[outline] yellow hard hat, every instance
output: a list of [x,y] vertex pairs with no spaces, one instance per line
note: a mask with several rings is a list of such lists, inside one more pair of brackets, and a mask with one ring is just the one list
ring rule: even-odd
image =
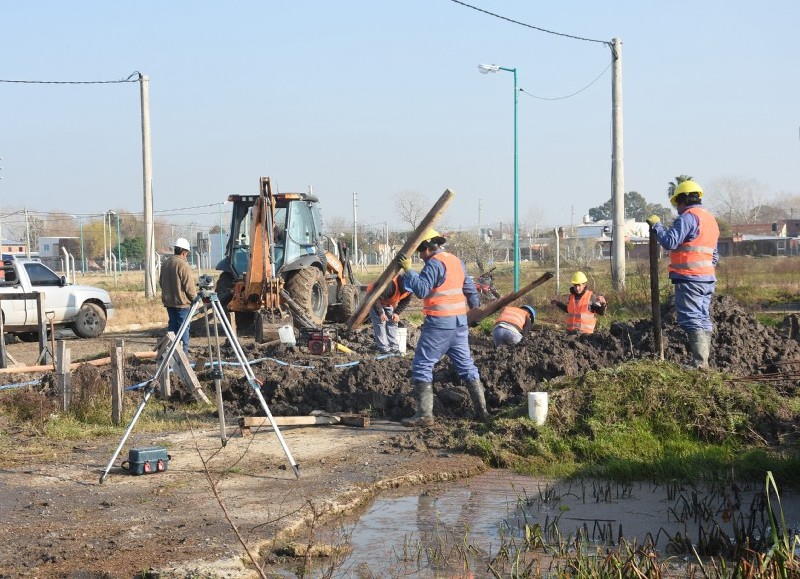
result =
[[425,244],[433,244],[441,246],[446,242],[446,238],[442,236],[439,232],[432,228],[428,228],[425,233],[420,243],[419,247],[421,247]]
[[586,276],[583,272],[579,271],[574,273],[570,280],[571,285],[580,284],[585,284],[588,280]]
[[691,180],[685,180],[678,184],[670,197],[670,201],[673,206],[677,206],[677,197],[682,194],[697,193],[699,198],[703,198],[703,189],[699,184]]

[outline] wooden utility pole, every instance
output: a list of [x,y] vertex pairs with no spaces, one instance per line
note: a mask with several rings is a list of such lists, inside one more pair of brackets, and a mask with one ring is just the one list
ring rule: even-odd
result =
[[143,175],[143,214],[145,226],[145,298],[155,298],[156,286],[155,274],[156,268],[155,255],[154,227],[152,185],[152,166],[150,120],[149,99],[149,78],[139,73],[140,88],[142,141]]
[[650,280],[651,298],[652,318],[655,348],[655,352],[659,357],[660,361],[664,359],[664,353],[661,324],[661,318],[658,269],[660,249],[655,231],[651,225],[649,233]]
[[613,60],[612,77],[612,205],[613,211],[612,234],[612,278],[613,288],[619,292],[625,289],[625,239],[624,226],[625,222],[624,201],[623,128],[622,95],[622,76],[621,39],[612,39],[612,56]]
[[[389,283],[401,270],[397,256],[394,256],[388,266],[375,282],[371,291],[367,293],[355,312],[347,321],[347,328],[351,330],[359,325],[365,318],[367,314]],[[447,189],[423,219],[403,246],[399,253],[411,257],[424,238],[426,231],[436,223],[456,194],[452,190]]]

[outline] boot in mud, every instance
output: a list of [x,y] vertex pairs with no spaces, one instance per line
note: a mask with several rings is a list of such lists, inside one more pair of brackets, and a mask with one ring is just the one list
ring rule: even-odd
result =
[[693,331],[689,333],[689,348],[692,355],[692,367],[699,369],[708,369],[708,360],[710,352],[711,333],[702,330],[697,331]]
[[472,400],[476,417],[480,420],[486,420],[489,418],[489,414],[487,410],[485,399],[484,388],[479,378],[467,382],[467,387]]
[[433,394],[431,382],[426,382],[414,381],[415,393],[418,409],[412,417],[400,420],[402,425],[410,428],[422,426],[430,426],[434,424],[433,411]]

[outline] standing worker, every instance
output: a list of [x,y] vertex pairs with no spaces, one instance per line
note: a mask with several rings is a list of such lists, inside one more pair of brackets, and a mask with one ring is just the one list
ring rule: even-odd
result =
[[536,312],[533,306],[527,305],[520,307],[508,306],[502,309],[495,322],[492,335],[493,341],[495,346],[506,345],[515,345],[519,343],[525,335],[529,333],[536,319]]
[[688,333],[688,343],[695,367],[707,369],[713,328],[710,312],[711,298],[714,292],[716,279],[715,270],[719,258],[718,251],[719,227],[713,215],[702,206],[703,189],[695,181],[687,180],[676,185],[669,199],[679,214],[669,229],[665,228],[656,214],[647,219],[661,246],[670,251],[669,277],[675,289],[675,307],[677,323]]
[[178,336],[178,331],[187,317],[191,306],[197,295],[197,288],[193,276],[192,269],[187,260],[190,250],[190,244],[186,238],[178,238],[174,244],[174,254],[167,259],[161,266],[159,282],[162,293],[162,303],[166,307],[168,315],[168,325],[167,330],[174,333],[177,339],[182,340],[184,353],[188,354],[189,348],[189,337],[188,326],[182,336]]
[[428,426],[433,424],[433,396],[432,383],[434,366],[444,354],[448,355],[460,377],[466,384],[478,418],[482,420],[488,417],[483,386],[469,350],[467,312],[469,308],[479,307],[479,297],[472,278],[467,275],[465,265],[458,257],[443,250],[446,239],[433,229],[429,229],[417,250],[425,264],[419,275],[411,269],[411,258],[399,254],[399,264],[405,272],[405,288],[423,300],[423,310],[425,318],[412,363],[412,377],[418,410],[415,415],[401,421],[405,427]]
[[594,293],[587,288],[587,276],[579,270],[571,278],[570,295],[566,304],[557,300],[551,300],[551,304],[557,307],[568,314],[567,325],[567,331],[573,333],[583,333],[590,334],[594,332],[597,315],[604,315],[607,307],[606,297]]
[[[370,311],[370,318],[372,322],[376,349],[382,354],[393,353],[400,353],[399,344],[397,338],[397,332],[400,315],[410,301],[412,296],[411,292],[405,289],[404,277],[401,273],[393,278]],[[375,283],[370,283],[367,288],[368,293],[372,291]]]

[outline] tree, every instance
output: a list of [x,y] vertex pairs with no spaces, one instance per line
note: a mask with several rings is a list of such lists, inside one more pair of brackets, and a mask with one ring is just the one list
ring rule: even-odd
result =
[[126,238],[121,244],[121,249],[122,257],[128,259],[142,259],[145,254],[145,245],[143,235],[131,238]]
[[[672,214],[671,209],[660,205],[650,203],[636,191],[631,191],[624,194],[624,213],[626,218],[631,218],[641,222],[645,221],[649,216],[654,214],[659,216],[662,220],[670,218]],[[589,215],[594,221],[609,220],[613,218],[612,200],[610,199],[606,203],[601,206],[593,208],[589,210]]]
[[711,193],[704,194],[703,201],[712,206],[716,212],[728,220],[731,225],[753,224],[765,221],[765,206],[762,193],[766,187],[753,179],[745,179],[734,177],[728,177],[717,180],[712,184]]
[[412,230],[416,229],[420,221],[427,213],[431,205],[427,198],[419,192],[413,191],[406,191],[395,196],[395,208],[402,221],[409,224]]

